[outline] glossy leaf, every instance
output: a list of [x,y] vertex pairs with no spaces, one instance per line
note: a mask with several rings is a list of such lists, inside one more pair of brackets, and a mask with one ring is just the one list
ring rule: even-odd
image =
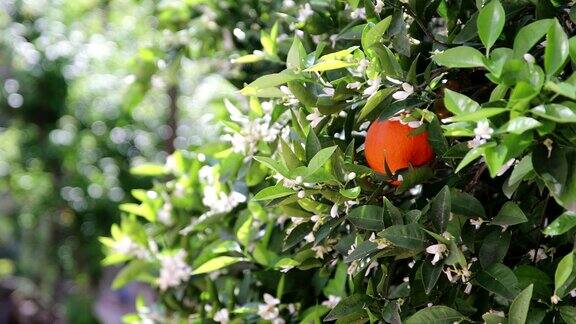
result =
[[420,324],[424,323],[433,324],[452,324],[460,321],[464,319],[465,317],[457,311],[451,308],[444,306],[432,306],[423,309],[417,312],[413,315],[404,321],[405,324]]
[[558,217],[550,224],[543,230],[543,233],[547,235],[554,236],[563,234],[567,232],[576,226],[576,212],[566,211]]
[[438,65],[445,66],[451,68],[464,68],[481,67],[485,67],[484,60],[484,56],[479,51],[474,48],[465,46],[459,46],[461,47],[452,48],[445,51],[434,56],[433,59]]
[[480,10],[477,21],[478,33],[481,40],[487,49],[487,52],[493,46],[504,28],[505,18],[505,12],[499,0],[492,0]]

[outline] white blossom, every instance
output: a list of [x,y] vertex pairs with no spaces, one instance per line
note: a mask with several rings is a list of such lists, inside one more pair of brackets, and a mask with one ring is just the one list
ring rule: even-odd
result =
[[576,297],[576,289],[572,289],[569,293],[571,297]]
[[376,237],[375,233],[372,233],[370,237],[369,236],[369,241],[377,244],[377,248],[379,249],[383,249],[389,246],[389,242],[385,239]]
[[308,115],[307,116],[306,118],[309,122],[310,120],[310,125],[313,127],[315,127],[323,120],[325,116],[321,114],[318,108],[314,108],[313,112]]
[[528,255],[529,257],[537,263],[542,260],[547,259],[548,257],[543,248],[538,248],[537,250],[533,249],[529,250]]
[[223,324],[228,324],[229,322],[229,313],[227,309],[225,308],[223,308],[215,313],[213,319],[216,322]]
[[356,72],[361,74],[364,73],[369,65],[370,62],[367,59],[363,58],[358,63],[358,65],[356,69]]
[[502,166],[497,173],[496,176],[502,176],[516,161],[517,160],[513,158],[509,160],[503,165]]
[[470,219],[469,222],[474,226],[477,231],[485,221],[481,218],[476,219],[478,220],[472,219]]
[[377,14],[380,14],[382,11],[384,7],[384,3],[383,0],[376,0],[376,2],[374,6],[374,9]]
[[328,253],[328,252],[332,251],[332,248],[328,246],[318,245],[319,246],[314,246],[311,248],[315,253],[316,257],[322,259],[324,258],[324,254]]
[[180,249],[176,253],[168,255],[163,255],[159,257],[161,265],[160,273],[158,280],[158,284],[161,290],[165,290],[171,287],[177,286],[187,281],[191,275],[192,271],[185,260],[187,254],[185,250]]
[[400,90],[396,92],[392,95],[393,98],[399,101],[402,101],[406,99],[411,95],[414,93],[414,87],[411,85],[407,83],[402,83],[402,89],[404,90]]
[[447,251],[447,249],[446,245],[440,243],[438,244],[432,245],[427,247],[426,250],[427,253],[435,255],[432,261],[433,266],[434,265],[442,258],[443,258],[443,254]]
[[314,242],[315,238],[314,234],[312,233],[314,232],[310,232],[309,234],[304,237],[304,240],[309,243]]
[[333,218],[337,218],[339,216],[338,209],[338,204],[334,204],[331,209],[330,212],[330,216]]
[[328,296],[328,300],[323,301],[322,304],[322,305],[327,306],[327,307],[332,309],[340,302],[341,298],[340,296],[330,295]]
[[371,123],[370,121],[367,121],[363,123],[359,126],[359,130],[367,130],[369,127]]
[[157,218],[163,224],[168,226],[172,225],[172,205],[168,202],[163,204],[162,208],[158,211]]
[[467,282],[466,285],[464,292],[467,294],[470,294],[473,287],[473,285],[469,282]]
[[265,320],[269,320],[279,324],[284,322],[279,316],[279,310],[277,305],[281,303],[279,299],[275,298],[271,295],[267,293],[263,295],[264,303],[258,306],[258,314],[261,318]]
[[409,121],[407,124],[409,127],[415,129],[421,127],[423,124],[423,122],[419,120],[415,120],[417,121]]
[[385,79],[390,82],[394,84],[401,85],[404,83],[403,81],[393,78],[389,76],[386,76]]
[[356,90],[361,88],[362,84],[361,82],[357,81],[355,82],[353,82],[346,85],[346,88],[349,89],[356,89]]
[[304,6],[299,9],[298,16],[298,21],[303,22],[305,21],[314,14],[314,12],[309,3],[306,3]]
[[494,131],[490,126],[489,121],[485,120],[484,121],[480,121],[478,122],[476,127],[474,130],[475,136],[481,139],[489,139],[491,138]]
[[363,92],[364,95],[371,96],[377,92],[381,84],[381,77],[377,77],[377,78],[372,80],[368,80],[367,82],[369,86]]
[[304,190],[300,190],[299,192],[298,190],[297,197],[301,199],[305,197],[305,192]]
[[523,55],[524,60],[528,63],[533,64],[534,64],[536,60],[535,60],[534,56],[530,55],[532,54],[527,53]]
[[365,8],[357,8],[350,13],[350,17],[353,19],[366,19],[366,13]]
[[414,187],[410,189],[409,190],[410,194],[414,196],[415,196],[419,195],[422,191],[422,187],[423,188],[421,184],[419,184]]
[[552,296],[551,297],[551,302],[554,304],[558,304],[558,303],[561,299],[560,297],[555,294]]
[[348,173],[346,176],[345,174],[345,179],[346,181],[350,181],[354,179],[355,179],[356,175],[356,173],[355,172],[352,172]]
[[478,146],[482,145],[486,143],[486,140],[482,138],[476,137],[475,138],[467,142],[467,146],[472,149],[475,148],[480,147]]

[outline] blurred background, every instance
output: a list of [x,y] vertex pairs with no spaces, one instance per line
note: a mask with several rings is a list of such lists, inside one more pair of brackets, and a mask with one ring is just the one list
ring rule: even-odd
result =
[[149,186],[144,179],[132,176],[128,171],[130,167],[145,162],[164,163],[165,157],[176,149],[185,149],[200,145],[216,133],[219,115],[225,114],[222,98],[238,101],[236,90],[257,73],[248,69],[275,70],[274,63],[263,63],[250,67],[232,65],[230,58],[253,53],[260,45],[260,32],[271,20],[269,14],[278,6],[294,4],[278,1],[182,0],[0,0],[0,323],[116,323],[122,314],[131,310],[137,293],[153,300],[154,292],[142,286],[132,285],[120,291],[112,291],[108,288],[115,269],[101,267],[102,253],[98,237],[108,235],[111,224],[119,220],[118,203],[130,201],[130,189]]

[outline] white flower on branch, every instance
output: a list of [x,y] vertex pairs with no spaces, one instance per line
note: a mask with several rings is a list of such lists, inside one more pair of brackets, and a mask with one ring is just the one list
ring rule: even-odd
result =
[[310,17],[314,14],[314,12],[309,3],[306,3],[305,5],[300,8],[298,14],[298,18],[297,18],[299,22],[304,22]]
[[478,122],[476,127],[474,130],[475,135],[480,139],[489,139],[491,138],[494,131],[490,126],[488,119],[483,121]]
[[314,108],[313,112],[307,115],[306,119],[309,121],[310,121],[310,125],[313,127],[315,127],[323,120],[325,116],[319,112],[318,108]]
[[432,245],[427,247],[426,250],[427,253],[435,255],[434,256],[432,262],[434,266],[439,260],[443,258],[443,254],[447,251],[447,249],[446,245],[440,243],[438,244]]
[[341,298],[341,297],[333,295],[329,295],[328,298],[329,299],[324,301],[323,300],[322,305],[332,309],[340,302]]
[[277,305],[281,303],[279,299],[275,298],[271,295],[267,293],[263,295],[264,303],[258,306],[258,314],[262,319],[267,320],[273,321],[273,323],[281,324],[285,322],[279,316],[279,310]]
[[158,280],[158,284],[161,290],[165,290],[171,287],[177,286],[187,281],[191,275],[192,271],[184,259],[188,256],[185,250],[179,249],[176,253],[169,255],[163,255],[159,257],[161,265],[160,273]]
[[381,77],[377,77],[376,79],[366,81],[368,82],[369,87],[366,88],[363,93],[364,95],[371,96],[375,94],[378,91],[381,84]]
[[215,313],[213,319],[214,321],[219,323],[222,324],[228,324],[229,322],[229,313],[227,309],[223,308]]
[[403,89],[396,92],[391,96],[398,101],[402,101],[406,99],[411,95],[414,93],[414,87],[411,85],[407,83],[402,83],[401,87]]

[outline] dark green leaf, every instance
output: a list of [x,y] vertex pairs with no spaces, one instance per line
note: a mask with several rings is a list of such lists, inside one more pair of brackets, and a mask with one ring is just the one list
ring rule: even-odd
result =
[[370,205],[365,205],[354,208],[350,211],[346,217],[349,221],[359,228],[375,231],[381,230],[384,228],[383,211],[382,207],[378,206]]
[[527,219],[524,213],[516,203],[510,201],[506,202],[497,215],[491,222],[492,225],[510,226],[526,222]]
[[373,302],[372,298],[366,295],[357,294],[348,297],[340,301],[336,306],[324,319],[324,321],[333,321],[341,318],[355,313],[361,311]]
[[422,229],[419,224],[410,224],[406,225],[394,225],[385,229],[380,235],[385,238],[389,241],[396,246],[412,250],[422,250],[426,246],[428,242],[426,234]]
[[417,312],[413,315],[404,321],[405,324],[451,324],[458,322],[464,319],[465,317],[457,311],[451,308],[444,306],[432,306],[423,309]]
[[554,21],[551,19],[545,19],[543,20],[539,20],[525,26],[520,29],[515,38],[513,47],[515,56],[520,57],[524,54],[528,52],[533,46],[539,42],[542,37],[546,34],[552,25]]
[[450,190],[448,186],[444,186],[431,202],[430,215],[437,229],[440,233],[445,232],[448,221],[450,217],[451,209],[451,203]]
[[518,281],[512,270],[500,263],[497,263],[484,270],[479,272],[476,277],[478,284],[489,291],[511,300],[517,295],[518,291],[517,285]]
[[487,235],[484,239],[480,248],[479,255],[479,259],[481,264],[483,268],[487,268],[491,265],[495,263],[501,263],[508,251],[511,239],[511,235],[509,231],[502,232],[498,229],[495,229]]

